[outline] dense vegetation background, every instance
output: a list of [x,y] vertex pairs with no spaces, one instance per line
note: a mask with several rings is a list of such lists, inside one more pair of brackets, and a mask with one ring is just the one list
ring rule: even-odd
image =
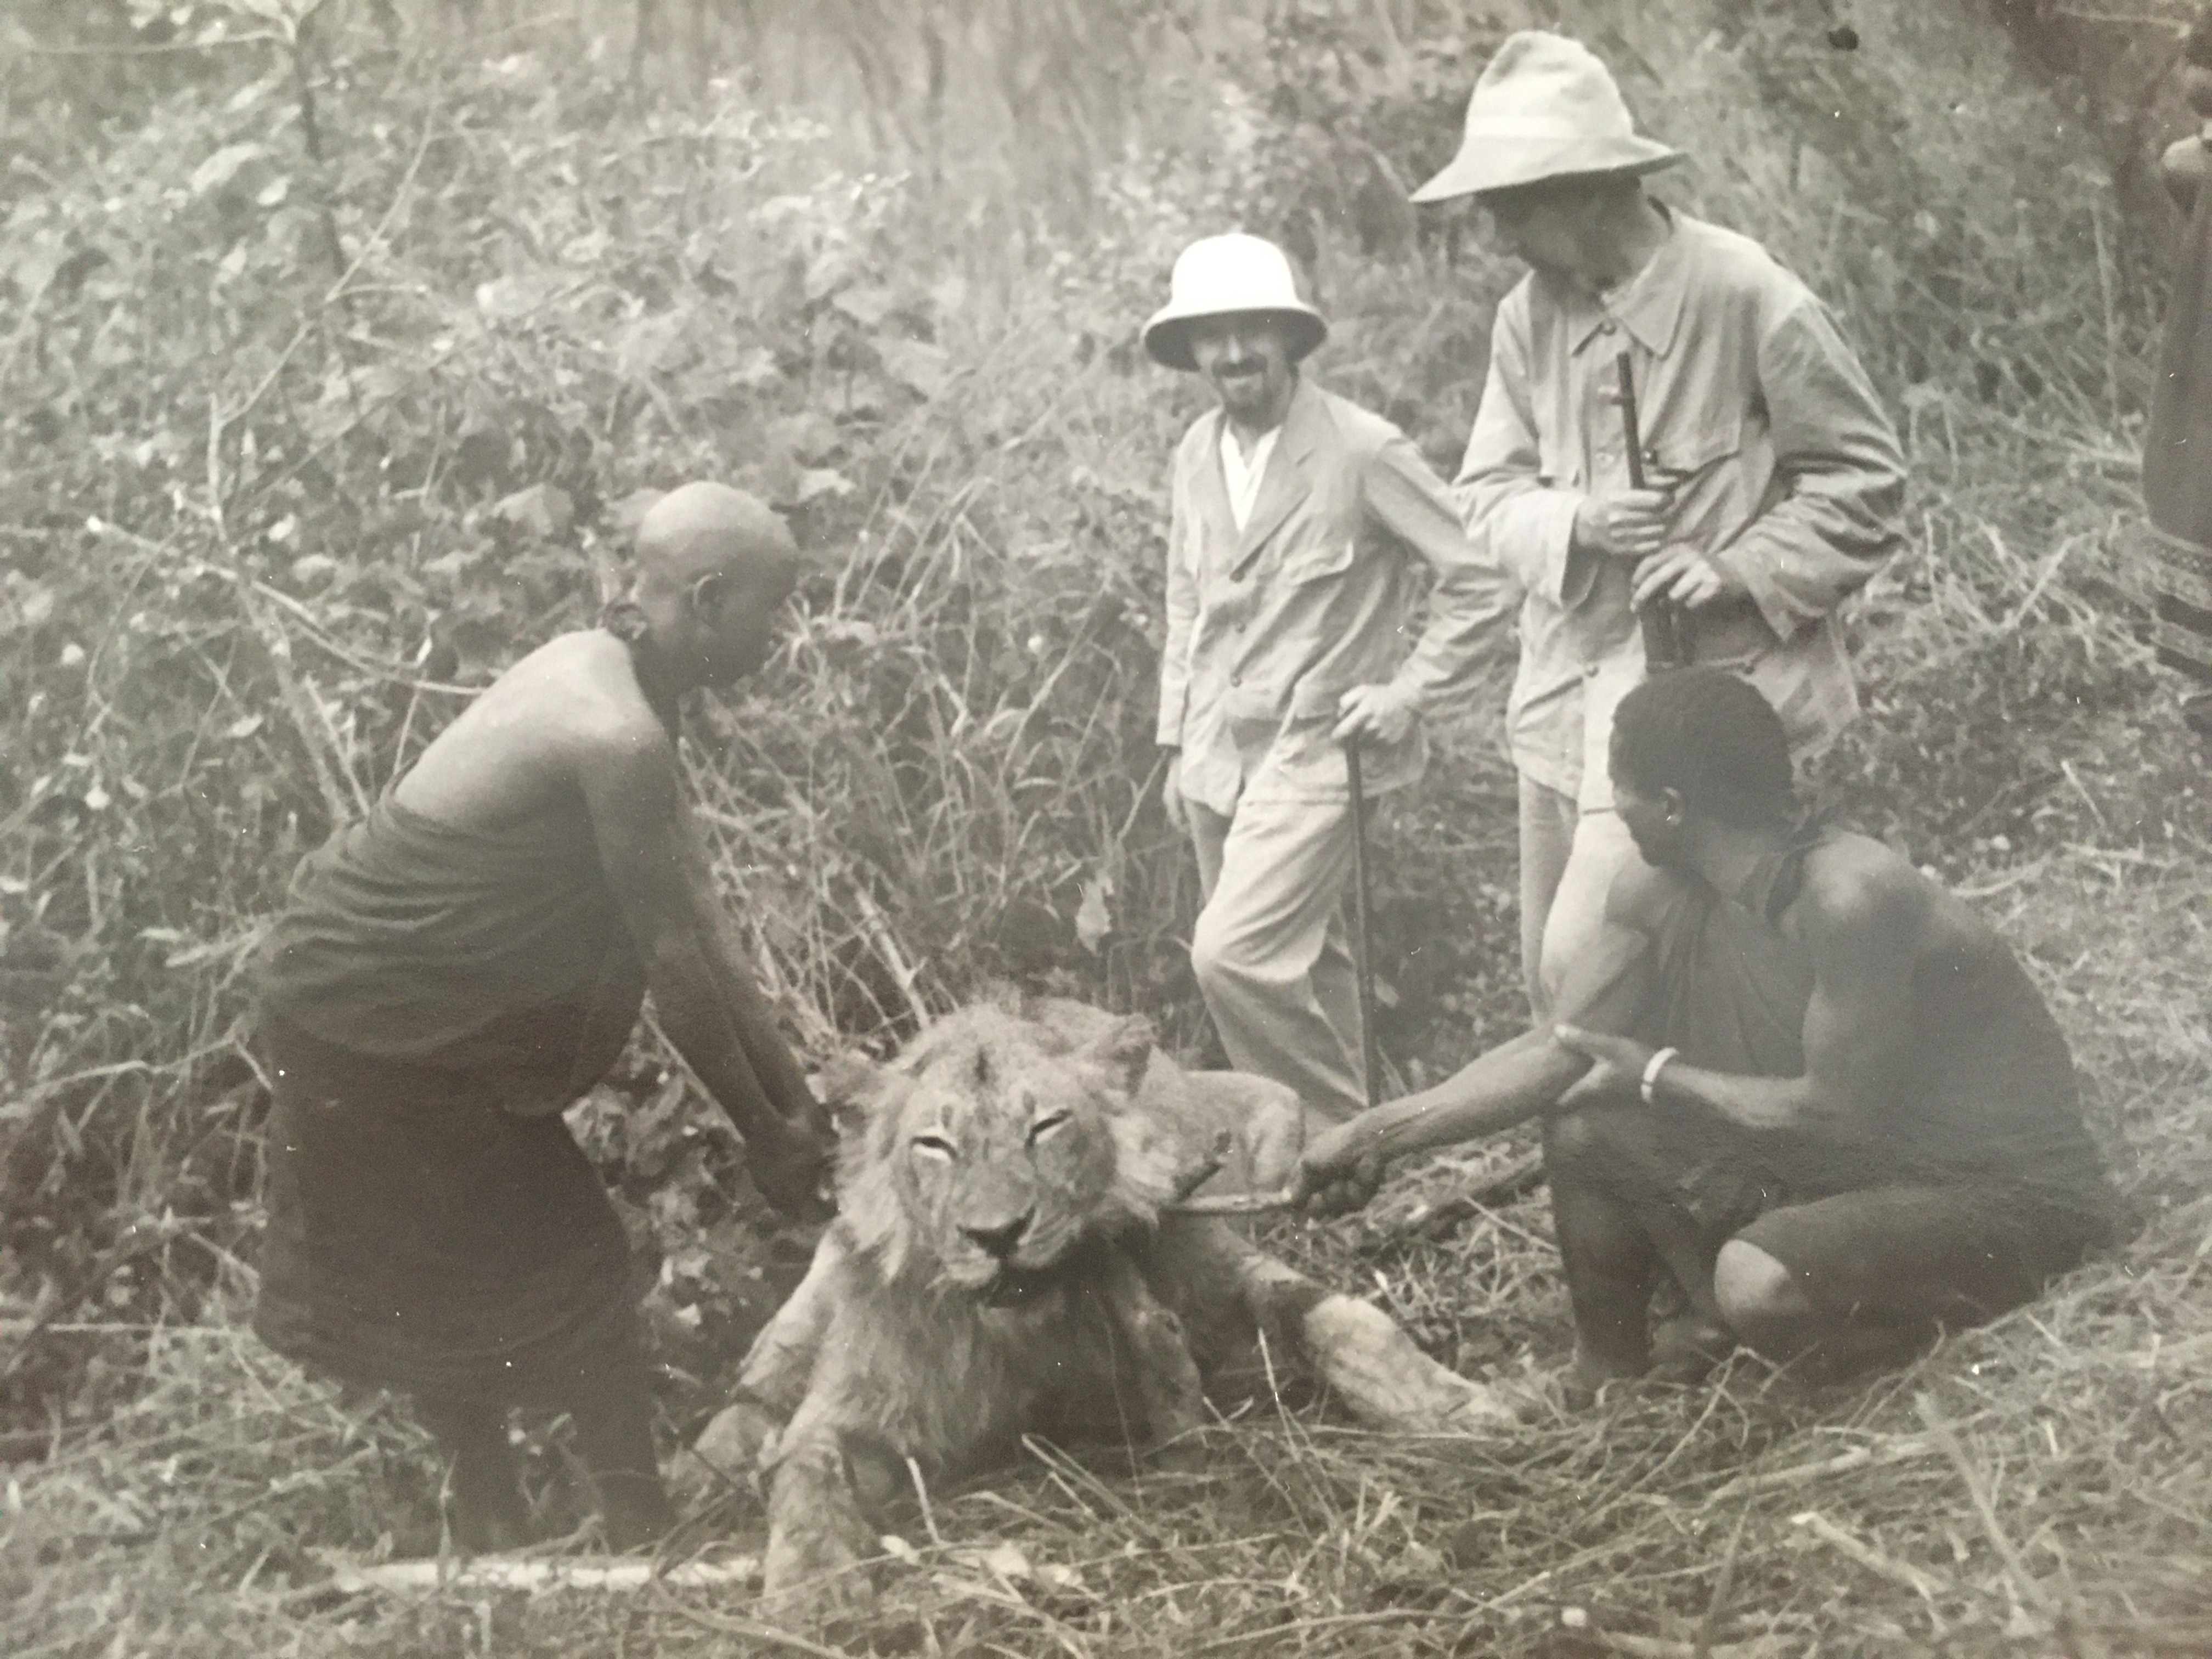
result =
[[[1202,1045],[1183,959],[1195,877],[1158,813],[1152,723],[1166,455],[1201,393],[1144,361],[1134,336],[1185,240],[1240,225],[1293,248],[1336,326],[1313,372],[1399,421],[1449,471],[1480,391],[1491,308],[1516,272],[1482,249],[1471,215],[1411,210],[1405,191],[1451,152],[1468,88],[1498,38],[1532,21],[1580,34],[1614,65],[1644,124],[1693,154],[1661,194],[1762,239],[1839,309],[1905,433],[1916,473],[1909,548],[1852,611],[1871,716],[1823,770],[1829,796],[1969,891],[2003,896],[2084,848],[2155,872],[2202,842],[2203,793],[2139,641],[2135,454],[2170,211],[2147,163],[2179,120],[2163,80],[2185,8],[2160,0],[2121,19],[2026,0],[1690,0],[1660,9],[1613,0],[11,0],[0,27],[0,1449],[41,1457],[143,1389],[166,1331],[222,1314],[250,1283],[261,1108],[245,967],[295,858],[387,785],[477,684],[615,592],[643,492],[704,475],[733,480],[784,507],[823,565],[789,649],[746,697],[700,709],[689,755],[724,879],[795,1035],[819,1058],[843,1041],[887,1042],[996,976],[1153,1012],[1176,1041]],[[1432,776],[1382,828],[1386,1047],[1409,1078],[1456,1063],[1516,1020],[1510,776],[1492,741],[1503,680],[1471,694]],[[730,1145],[649,1040],[578,1119],[662,1268],[654,1318],[693,1412],[796,1248],[752,1231]],[[2121,1071],[2165,1087],[2203,1075],[2202,1017],[2158,1009]],[[2153,1158],[2128,1178],[2147,1201],[2189,1184],[2188,1164]],[[1471,1314],[1398,1305],[1437,1342],[1470,1340]],[[2077,1033],[2112,1012],[2047,970]],[[2154,1107],[2111,1084],[2109,1133]],[[2072,934],[2057,926],[2039,960],[2067,969]]]

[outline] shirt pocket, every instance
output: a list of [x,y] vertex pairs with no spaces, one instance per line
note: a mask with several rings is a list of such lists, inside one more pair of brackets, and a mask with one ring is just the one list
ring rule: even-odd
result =
[[1220,704],[1224,719],[1235,726],[1279,722],[1282,716],[1285,699],[1280,685],[1273,679],[1243,675],[1223,690]]
[[1304,538],[1284,550],[1278,569],[1278,580],[1286,586],[1300,586],[1342,575],[1354,562],[1358,550],[1356,538],[1347,535],[1334,534],[1321,538]]
[[1737,527],[1729,523],[1732,514],[1741,514],[1737,463],[1745,445],[1741,421],[1738,419],[1704,427],[1685,441],[1671,437],[1652,447],[1650,481],[1656,485],[1670,485],[1674,494],[1670,538],[1710,551]]

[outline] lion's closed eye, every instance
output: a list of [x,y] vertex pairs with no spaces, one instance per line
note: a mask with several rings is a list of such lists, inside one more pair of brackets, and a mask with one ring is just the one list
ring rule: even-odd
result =
[[1048,1133],[1071,1121],[1072,1114],[1065,1109],[1048,1114],[1032,1123],[1027,1137],[1033,1146]]
[[943,1135],[930,1131],[913,1135],[910,1144],[915,1150],[950,1160],[954,1157],[956,1151],[953,1142]]

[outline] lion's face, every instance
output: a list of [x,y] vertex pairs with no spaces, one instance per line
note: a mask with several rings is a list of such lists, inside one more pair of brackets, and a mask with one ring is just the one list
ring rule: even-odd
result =
[[1082,1048],[1063,1046],[1052,1032],[999,1008],[964,1010],[919,1038],[892,1066],[876,1074],[856,1099],[867,1120],[847,1141],[840,1206],[858,1244],[879,1254],[890,1277],[914,1267],[965,1291],[986,1294],[1058,1266],[1101,1213],[1115,1207],[1118,1152],[1115,1118],[1126,1111],[1131,1076],[1150,1054],[1149,1029],[1139,1021]]

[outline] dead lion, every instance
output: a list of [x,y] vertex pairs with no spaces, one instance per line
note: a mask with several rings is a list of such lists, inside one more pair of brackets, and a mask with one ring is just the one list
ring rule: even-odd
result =
[[1258,1188],[1281,1182],[1296,1157],[1297,1103],[1288,1090],[1247,1075],[1187,1073],[1153,1048],[1150,1025],[1063,1001],[977,1006],[942,1021],[850,1090],[837,1220],[823,1238],[806,1278],[749,1352],[736,1401],[708,1425],[687,1461],[689,1480],[761,1470],[769,1492],[768,1595],[818,1613],[866,1599],[854,1565],[876,1548],[867,1510],[908,1483],[907,1459],[931,1480],[985,1468],[1031,1432],[1159,1446],[1200,1424],[1203,1396],[1252,1393],[1263,1331],[1277,1378],[1318,1380],[1364,1425],[1394,1431],[1459,1432],[1506,1418],[1492,1394],[1427,1358],[1379,1309],[1324,1290],[1216,1219],[1169,1210],[1208,1175],[1234,1132],[1242,1179]]

